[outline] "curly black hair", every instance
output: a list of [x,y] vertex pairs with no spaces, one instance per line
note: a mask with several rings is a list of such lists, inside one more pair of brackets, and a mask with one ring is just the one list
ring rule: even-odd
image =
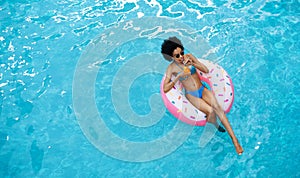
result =
[[180,49],[184,50],[184,48],[181,42],[178,38],[174,36],[175,37],[169,37],[169,39],[165,40],[164,41],[161,47],[161,52],[163,56],[166,60],[170,61],[172,60],[173,52],[177,47],[182,48]]

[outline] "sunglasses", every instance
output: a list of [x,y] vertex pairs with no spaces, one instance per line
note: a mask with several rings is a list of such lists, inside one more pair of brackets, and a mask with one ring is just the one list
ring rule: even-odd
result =
[[179,58],[179,57],[184,55],[184,52],[183,51],[179,54],[173,55],[177,58]]

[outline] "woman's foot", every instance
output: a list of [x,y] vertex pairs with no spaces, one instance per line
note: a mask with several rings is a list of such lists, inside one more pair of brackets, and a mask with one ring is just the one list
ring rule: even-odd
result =
[[243,149],[239,143],[240,142],[236,141],[232,143],[234,144],[237,154],[239,155],[242,155],[243,151]]
[[226,131],[223,127],[219,125],[217,128],[219,132],[226,132]]
[[219,132],[226,132],[226,130],[216,122],[214,123],[212,123],[217,129]]

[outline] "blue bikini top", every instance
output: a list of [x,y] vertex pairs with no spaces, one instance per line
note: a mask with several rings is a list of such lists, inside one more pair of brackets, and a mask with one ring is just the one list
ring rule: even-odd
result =
[[[191,75],[195,74],[196,72],[196,68],[192,65],[188,66],[189,70],[190,68]],[[185,80],[190,76],[186,76],[184,77],[180,77],[179,80],[181,81]],[[182,70],[184,69],[175,61],[174,61],[177,66]]]
[[196,68],[192,65],[190,65],[189,68],[191,72],[191,75],[196,73]]

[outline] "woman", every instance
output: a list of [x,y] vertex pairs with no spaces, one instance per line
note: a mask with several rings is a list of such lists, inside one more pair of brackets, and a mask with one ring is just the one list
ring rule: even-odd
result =
[[[196,72],[196,68],[205,73],[209,72],[207,67],[196,59],[192,54],[184,54],[184,48],[181,42],[177,37],[171,37],[164,41],[161,48],[161,53],[165,59],[171,62],[168,67],[166,71],[166,76],[163,87],[164,92],[168,92],[175,84],[178,80],[181,81],[186,92],[185,93],[187,98],[190,102],[192,104],[201,111],[205,113],[207,117],[207,121],[215,125],[217,129],[221,132],[225,132],[224,128],[218,125],[216,119],[216,115],[217,115],[229,134],[235,147],[237,153],[241,156],[243,149],[239,143],[222,108],[217,101],[213,93],[206,88],[202,84]],[[176,76],[172,82],[171,78],[172,74]],[[190,70],[185,69],[188,67]]]

